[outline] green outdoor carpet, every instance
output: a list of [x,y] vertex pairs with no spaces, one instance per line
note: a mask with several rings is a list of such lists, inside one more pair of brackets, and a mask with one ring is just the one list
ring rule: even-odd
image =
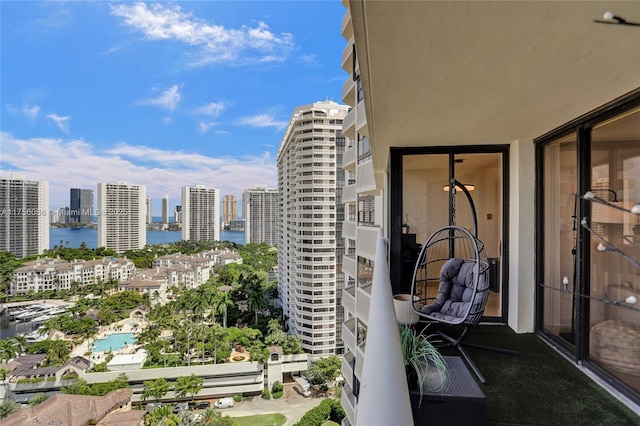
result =
[[[521,353],[515,356],[502,354],[471,348],[465,348],[487,381],[485,385],[478,383],[486,398],[486,416],[488,425],[605,425],[619,426],[628,425],[640,425],[640,417],[602,388],[534,334],[517,334],[507,326],[497,325],[480,325],[471,330],[466,338],[467,342],[515,350]],[[459,335],[460,328],[438,325],[439,329],[455,338]],[[458,351],[450,348],[442,350],[443,355],[461,355]],[[429,334],[435,331],[433,324],[429,329]]]

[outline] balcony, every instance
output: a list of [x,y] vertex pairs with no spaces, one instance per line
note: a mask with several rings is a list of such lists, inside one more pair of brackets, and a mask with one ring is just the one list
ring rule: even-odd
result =
[[344,16],[343,16],[341,28],[341,33],[342,37],[346,40],[350,40],[353,36],[353,28],[351,20],[351,14],[348,8],[347,10]]
[[[616,425],[637,424],[640,414],[640,406],[619,392],[613,392],[626,401],[626,406],[604,388],[608,386],[603,379],[596,384],[586,373],[586,366],[578,366],[562,355],[562,350],[533,333],[517,334],[506,325],[481,325],[471,330],[467,338],[468,343],[512,349],[521,352],[515,356],[469,348],[468,353],[489,383],[482,385],[476,380],[486,398],[486,424],[519,424],[523,425],[544,424],[607,424]],[[361,358],[364,354],[364,347],[360,344],[355,351],[355,374],[362,380]],[[442,348],[441,353],[448,356],[460,356],[456,350]],[[449,325],[443,330],[454,337],[458,336]],[[343,401],[352,402],[353,395],[343,395]],[[433,333],[438,326],[431,325],[428,333]],[[384,398],[388,391],[382,389],[380,397]]]
[[347,275],[353,278],[357,278],[357,265],[354,257],[345,255],[342,259],[342,271]]
[[353,107],[356,105],[356,81],[353,80],[352,76],[349,76],[343,85],[342,92],[342,100],[344,103]]
[[351,37],[343,51],[342,57],[341,68],[347,73],[351,74],[353,70],[353,45],[355,42],[355,38]]
[[342,290],[342,305],[346,311],[352,314],[355,314],[356,310],[355,285]]
[[370,312],[371,294],[371,290],[372,284],[367,284],[362,286],[357,289],[356,302],[356,308],[358,317],[366,324],[368,323],[369,314]]
[[355,319],[352,318],[342,324],[342,332],[341,336],[346,348],[350,350],[355,350],[356,346]]
[[356,169],[357,145],[354,145],[346,149],[343,155],[342,168],[348,171],[355,171]]
[[365,161],[357,165],[357,181],[356,183],[357,187],[356,192],[363,194],[374,194],[377,190],[374,169],[372,161]]
[[357,139],[356,138],[356,117],[358,108],[354,108],[344,117],[343,122],[343,129],[342,131],[345,136],[353,140]]

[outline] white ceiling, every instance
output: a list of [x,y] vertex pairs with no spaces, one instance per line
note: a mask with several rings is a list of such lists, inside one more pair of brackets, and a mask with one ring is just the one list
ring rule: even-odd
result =
[[640,27],[598,24],[593,22],[609,10],[629,21],[640,21],[640,1],[611,2],[607,1],[350,1],[358,59],[365,93],[369,131],[373,144],[376,169],[386,168],[388,146],[406,146],[503,144],[518,140],[531,140],[620,96],[640,87]]

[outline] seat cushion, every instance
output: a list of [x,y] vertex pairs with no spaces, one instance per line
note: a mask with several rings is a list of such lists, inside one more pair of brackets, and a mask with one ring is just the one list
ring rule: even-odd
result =
[[439,291],[434,303],[424,306],[421,311],[436,318],[451,322],[459,322],[465,318],[469,305],[473,298],[474,294],[474,262],[466,262],[462,259],[456,258],[451,258],[441,268]]

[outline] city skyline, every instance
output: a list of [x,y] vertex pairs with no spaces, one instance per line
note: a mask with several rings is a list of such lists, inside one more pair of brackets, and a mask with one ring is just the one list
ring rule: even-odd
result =
[[203,184],[240,198],[243,190],[260,185],[275,187],[277,180],[275,157],[290,115],[295,106],[325,99],[340,99],[344,79],[341,64],[344,45],[339,33],[343,8],[339,2],[184,2],[180,3],[32,2],[4,2],[2,8],[3,67],[0,142],[0,176],[7,178],[14,172],[24,173],[28,179],[49,181],[51,211],[68,205],[69,188],[87,188],[97,192],[97,183],[121,180],[147,185],[154,212],[159,212],[163,194],[169,195],[171,213],[179,203],[181,187]]

